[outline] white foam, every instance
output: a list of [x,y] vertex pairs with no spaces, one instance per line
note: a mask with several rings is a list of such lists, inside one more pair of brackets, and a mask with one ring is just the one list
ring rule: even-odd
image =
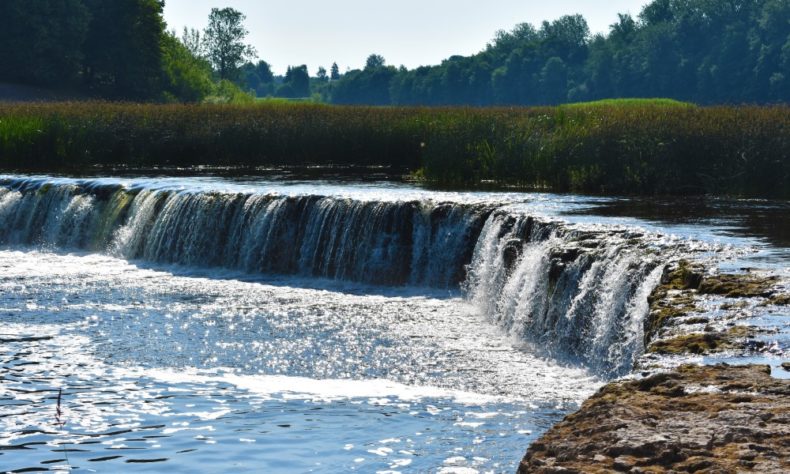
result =
[[262,398],[305,399],[327,401],[346,399],[394,399],[411,402],[426,399],[448,399],[457,403],[473,405],[500,403],[507,400],[502,397],[429,386],[412,386],[384,379],[352,380],[342,379],[318,379],[278,375],[248,375],[226,374],[216,371],[196,371],[192,370],[180,371],[160,369],[140,370],[135,375],[148,377],[168,383],[193,383],[197,384],[228,383]]

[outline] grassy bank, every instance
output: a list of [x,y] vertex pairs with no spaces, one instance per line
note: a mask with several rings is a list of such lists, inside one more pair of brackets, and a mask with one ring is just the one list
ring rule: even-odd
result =
[[452,186],[469,186],[484,182],[565,191],[629,194],[696,194],[707,193],[790,198],[790,106],[703,108],[662,101],[616,101],[547,108],[403,108],[337,107],[309,104],[272,103],[243,106],[202,105],[198,106],[91,103],[0,105],[0,168],[9,169],[82,171],[94,165],[167,166],[213,165],[217,166],[328,165],[390,166],[396,172],[414,172],[435,183]]

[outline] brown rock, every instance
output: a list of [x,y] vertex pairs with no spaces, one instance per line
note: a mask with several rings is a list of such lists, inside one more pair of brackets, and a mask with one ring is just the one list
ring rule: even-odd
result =
[[778,277],[762,277],[749,274],[721,274],[716,276],[704,277],[697,290],[702,294],[712,294],[723,295],[729,297],[745,297],[770,296],[775,290],[774,288],[778,280]]
[[659,374],[643,379],[610,383],[585,402],[579,411],[566,417],[530,447],[519,468],[519,473],[598,472],[737,472],[749,469],[759,472],[790,472],[790,381],[773,379],[767,366],[722,366],[682,366],[673,372]]
[[752,336],[750,329],[744,326],[737,326],[725,331],[717,332],[695,333],[679,336],[670,339],[655,341],[648,347],[647,351],[660,354],[680,354],[684,353],[703,354],[732,349],[742,349],[746,347],[744,339]]
[[772,305],[781,306],[790,305],[790,294],[779,294],[781,295],[776,295],[772,297],[765,301],[762,305],[765,306]]

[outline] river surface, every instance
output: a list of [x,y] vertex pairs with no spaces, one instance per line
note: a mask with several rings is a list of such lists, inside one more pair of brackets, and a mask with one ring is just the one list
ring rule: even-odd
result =
[[[610,379],[628,375],[641,352],[648,297],[667,262],[681,258],[704,260],[725,270],[752,267],[788,278],[790,204],[781,202],[707,200],[651,201],[534,193],[442,192],[391,182],[278,181],[255,178],[72,178],[41,176],[0,176],[0,471],[123,472],[513,472],[528,445]],[[750,315],[775,329],[767,337],[775,350],[758,360],[777,366],[788,351],[788,314],[775,312]]]

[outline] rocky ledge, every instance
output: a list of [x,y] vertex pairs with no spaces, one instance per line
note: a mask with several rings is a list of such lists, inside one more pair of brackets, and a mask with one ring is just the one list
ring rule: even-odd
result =
[[645,345],[647,354],[707,354],[724,351],[756,352],[765,349],[765,343],[755,339],[767,329],[751,326],[742,322],[759,307],[771,307],[776,308],[790,304],[790,295],[782,292],[782,285],[776,276],[765,276],[747,271],[737,274],[710,274],[700,265],[681,260],[666,266],[660,283],[649,297],[650,311],[645,323]]
[[790,380],[773,379],[767,366],[730,366],[722,364],[713,366],[684,365],[671,372],[656,374],[640,380],[625,380],[608,384],[584,403],[579,411],[568,416],[531,445],[519,468],[519,473],[599,473],[616,471],[638,473],[691,472],[732,473],[744,471],[790,473]]

